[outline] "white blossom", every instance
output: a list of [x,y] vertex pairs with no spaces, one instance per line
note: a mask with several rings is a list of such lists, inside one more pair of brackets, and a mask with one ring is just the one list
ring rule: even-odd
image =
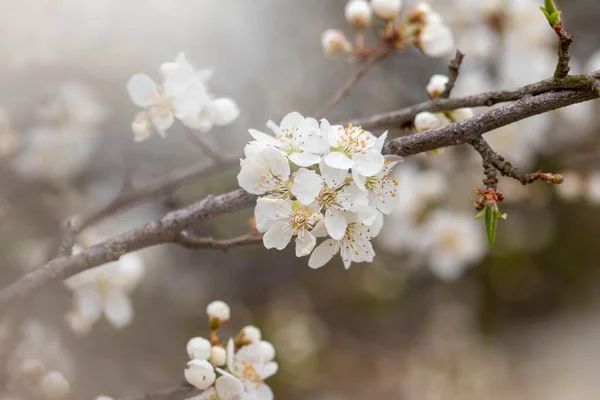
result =
[[453,122],[457,122],[468,119],[474,116],[474,111],[470,108],[461,108],[449,112],[450,117]]
[[106,318],[115,328],[120,329],[128,325],[133,317],[133,310],[129,295],[137,287],[143,276],[145,267],[140,256],[134,253],[130,253],[122,256],[119,261],[84,271],[64,281],[65,285],[73,292],[74,300],[74,309],[67,316],[67,320],[75,332],[79,334],[86,334],[104,313]]
[[259,343],[259,349],[264,361],[267,362],[273,361],[275,357],[276,352],[275,348],[272,343],[269,342],[264,340],[261,340],[257,343]]
[[[383,224],[383,218],[381,213],[377,213],[375,220],[372,225],[367,225],[362,222],[358,221],[356,215],[351,215],[346,218],[348,222],[345,234],[340,240],[328,239],[315,248],[309,260],[309,267],[314,269],[322,267],[333,258],[333,256],[339,252],[345,268],[348,269],[352,262],[372,262],[375,254],[370,240],[379,234]],[[325,236],[326,230],[323,223],[319,223],[313,232],[316,236],[321,237]]]
[[444,126],[445,121],[439,117],[439,115],[429,112],[422,112],[415,115],[414,125],[417,132],[421,132],[433,129],[436,129]]
[[373,219],[376,215],[376,210],[380,211],[384,214],[388,214],[398,207],[398,198],[397,194],[398,190],[398,182],[393,175],[394,167],[400,161],[391,161],[386,159],[385,161],[384,168],[377,174],[375,176],[369,177],[362,183],[362,187],[367,191],[369,203],[372,210]]
[[442,57],[451,53],[454,48],[454,38],[451,29],[442,23],[436,22],[429,22],[423,27],[419,35],[418,44],[423,53],[430,57]]
[[215,382],[216,378],[215,370],[212,364],[205,360],[192,360],[187,363],[187,366],[184,371],[186,381],[195,387],[200,390],[204,390],[210,387]]
[[246,390],[244,383],[239,379],[224,371],[220,371],[223,375],[216,379],[214,386],[206,390],[202,394],[187,400],[262,400],[258,398],[251,396]]
[[40,384],[43,393],[50,399],[60,399],[64,397],[69,393],[70,389],[70,385],[68,381],[63,374],[57,371],[53,370],[50,371],[41,379]]
[[186,349],[190,359],[195,360],[208,360],[211,355],[211,351],[212,347],[210,342],[206,339],[201,337],[194,337],[187,342]]
[[329,29],[322,33],[321,39],[321,43],[324,51],[326,55],[332,56],[351,52],[352,46],[342,31],[333,29]]
[[100,395],[98,396],[93,400],[115,400],[112,397],[104,395]]
[[448,84],[449,80],[448,76],[439,74],[432,76],[426,88],[427,92],[431,98],[436,98],[442,93],[446,90],[446,85]]
[[596,205],[600,203],[600,171],[595,171],[587,176],[586,192],[585,190],[586,197],[591,203]]
[[316,239],[310,232],[322,216],[297,202],[286,200],[266,198],[260,198],[257,202],[257,208],[261,212],[256,212],[257,229],[261,232],[265,232],[263,239],[263,243],[267,249],[274,248],[281,250],[287,246],[293,236],[296,236],[296,256],[300,257],[310,254],[316,243]]
[[252,343],[256,343],[260,341],[262,336],[261,333],[260,329],[254,326],[250,325],[246,326],[241,330],[240,335],[241,339],[245,342]]
[[264,381],[277,372],[278,368],[278,364],[273,361],[266,361],[261,352],[261,345],[257,342],[241,347],[236,353],[234,347],[234,343],[232,339],[228,342],[227,353],[228,357],[227,366],[230,373],[237,378],[244,384],[245,388],[251,399],[260,400],[272,400],[274,396],[270,388]]
[[348,22],[357,28],[361,29],[371,24],[372,16],[372,10],[369,4],[366,0],[349,0],[345,7],[345,17]]
[[402,0],[371,0],[370,4],[372,9],[373,13],[379,17],[385,20],[392,20],[396,19],[400,12],[402,7]]
[[226,357],[227,359],[226,351],[223,347],[219,346],[212,346],[211,351],[210,357],[209,361],[215,366],[222,366],[226,364]]
[[449,281],[458,279],[467,268],[484,257],[487,250],[487,246],[482,227],[471,215],[442,210],[438,210],[429,216],[422,230],[421,245],[428,262],[429,267],[435,275],[441,279]]
[[213,301],[207,306],[206,311],[208,315],[209,319],[218,319],[222,323],[229,321],[231,313],[230,308],[225,302],[221,301]]

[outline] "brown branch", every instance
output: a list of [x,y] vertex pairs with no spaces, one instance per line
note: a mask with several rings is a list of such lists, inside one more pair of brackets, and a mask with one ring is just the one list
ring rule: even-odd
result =
[[[190,393],[198,390],[195,387],[186,382],[182,382],[182,383],[176,386],[164,389],[159,390],[155,392],[134,396],[130,396],[117,399],[118,400],[175,400],[192,395]],[[182,396],[184,394],[187,396]]]
[[538,180],[543,180],[549,183],[558,184],[562,183],[562,176],[557,174],[545,173],[541,171],[533,173],[524,173],[507,161],[500,155],[493,151],[493,150],[483,137],[479,137],[469,142],[483,159],[484,163],[492,166],[500,172],[504,176],[510,177],[517,180],[524,185],[532,183]]
[[391,50],[386,48],[379,50],[377,50],[360,64],[358,66],[344,85],[324,107],[313,116],[317,119],[322,118],[338,103],[347,96],[360,80],[368,71],[372,66],[390,54]]
[[[159,219],[115,237],[74,256],[60,257],[27,274],[0,292],[0,308],[20,299],[30,296],[49,283],[63,279],[82,271],[117,259],[123,254],[147,247],[164,243],[176,243],[179,233],[195,222],[212,218],[222,214],[250,207],[255,203],[256,197],[239,189],[216,197],[210,196],[199,202],[184,208],[174,211]],[[582,102],[598,98],[598,92],[589,88],[589,82],[600,75],[600,70],[584,77],[587,86],[569,90],[552,91],[534,96],[529,95],[513,103],[444,127],[391,140],[384,145],[383,153],[410,156],[439,148],[463,144],[480,136],[485,133],[535,115]]]
[[519,100],[528,95],[537,95],[559,90],[589,90],[594,80],[600,78],[600,70],[586,75],[570,76],[557,83],[552,79],[548,79],[512,90],[493,91],[461,98],[445,99],[440,99],[433,101],[428,101],[399,110],[375,115],[370,117],[350,120],[343,123],[344,125],[349,123],[368,129],[396,127],[411,122],[418,113],[426,111],[432,112],[447,111],[468,107],[490,107],[495,104]]
[[452,91],[455,85],[459,75],[461,66],[465,55],[461,51],[457,50],[454,58],[450,62],[448,68],[449,71],[448,76],[449,80],[444,91],[437,97],[440,99],[445,99],[449,98]]
[[215,239],[211,237],[202,237],[194,235],[186,231],[179,234],[175,242],[176,244],[189,249],[210,249],[219,250],[225,252],[233,248],[257,244],[262,242],[262,235],[256,232],[252,232],[236,237],[228,239]]
[[106,241],[91,247],[76,255],[60,257],[27,274],[11,285],[0,291],[0,308],[19,299],[26,297],[34,293],[40,288],[51,282],[61,280],[84,270],[109,262],[117,260],[124,254],[155,245],[167,243],[176,243],[180,232],[195,222],[210,219],[222,214],[236,211],[252,206],[256,200],[256,196],[249,194],[241,189],[217,196],[208,196],[201,201],[184,208],[170,212],[161,218],[116,236]]
[[567,32],[563,27],[560,21],[554,26],[551,25],[555,32],[558,38],[558,59],[556,67],[554,74],[554,78],[557,82],[568,76],[570,69],[570,60],[571,56],[570,51],[570,46],[574,39],[574,37]]
[[56,256],[58,257],[70,255],[77,235],[81,228],[81,224],[79,218],[75,217],[71,217],[66,220],[61,228],[62,234],[62,238]]

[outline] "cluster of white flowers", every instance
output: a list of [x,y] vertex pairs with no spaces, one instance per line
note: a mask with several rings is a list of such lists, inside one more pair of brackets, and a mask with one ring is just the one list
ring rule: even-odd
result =
[[[432,129],[440,128],[444,126],[470,118],[475,115],[471,108],[463,108],[446,112],[439,112],[435,113],[429,112],[422,112],[416,115],[414,121],[414,125],[416,132],[421,132]],[[446,75],[433,75],[425,89],[432,100],[440,96],[445,90],[449,79]]]
[[[381,34],[381,38],[400,51],[409,45],[414,45],[421,49],[425,54],[431,57],[441,57],[450,53],[454,48],[454,41],[452,32],[444,23],[440,14],[433,10],[430,5],[424,2],[417,3],[404,19],[399,19],[403,4],[401,0],[349,0],[346,5],[344,11],[347,22],[360,34],[357,38],[356,45],[352,45],[343,32],[335,29],[328,29],[321,36],[322,47],[327,55],[335,55],[344,54],[356,56],[368,54],[365,49],[362,37],[363,30],[372,24],[373,14],[386,23],[386,30]],[[394,25],[396,21],[400,22]]]
[[[352,262],[371,262],[375,256],[370,240],[379,234],[383,223],[382,213],[390,213],[395,207],[398,183],[390,176],[400,157],[381,155],[382,147],[387,136],[387,131],[378,138],[369,132],[352,126],[333,126],[324,118],[320,122],[293,112],[284,117],[279,126],[270,120],[266,125],[274,132],[275,137],[250,128],[250,133],[254,139],[245,148],[245,158],[240,161],[241,169],[238,178],[239,185],[250,193],[261,195],[255,209],[256,229],[264,233],[263,240],[266,248],[284,249],[295,236],[296,256],[301,257],[311,255],[308,263],[313,269],[325,265],[339,251],[345,267],[349,268]],[[330,237],[316,247],[317,237]]]
[[275,348],[271,343],[262,339],[260,330],[254,326],[246,326],[239,333],[235,339],[229,339],[226,344],[222,343],[218,336],[218,330],[230,317],[230,307],[222,301],[216,301],[208,305],[207,312],[209,318],[210,338],[195,337],[189,340],[186,347],[190,359],[184,372],[186,380],[195,387],[204,391],[199,395],[188,400],[270,400],[274,398],[273,392],[264,380],[274,375],[278,369],[278,364],[274,361],[275,355]]
[[164,138],[167,129],[173,125],[175,118],[191,129],[207,132],[215,125],[221,126],[232,123],[239,115],[239,110],[237,104],[229,98],[214,98],[208,89],[207,84],[212,74],[211,70],[197,70],[187,60],[183,53],[179,53],[174,62],[163,63],[159,69],[163,84],[158,85],[152,78],[144,74],[137,74],[131,77],[127,84],[127,89],[132,102],[143,109],[134,119],[132,126],[136,141],[142,141],[148,138],[154,129]]
[[65,375],[72,369],[71,360],[58,336],[39,322],[32,320],[25,320],[18,329],[14,338],[5,338],[9,341],[14,340],[9,347],[8,361],[7,365],[8,379],[5,387],[9,393],[0,394],[1,398],[46,398],[52,400],[65,398],[70,391],[70,384]]
[[[66,320],[73,331],[80,336],[88,333],[96,322],[104,315],[109,323],[117,329],[123,328],[131,322],[134,312],[129,295],[139,284],[145,273],[144,263],[139,254],[133,253],[124,254],[118,261],[84,271],[64,281],[65,286],[73,292],[73,309],[66,314]],[[82,250],[76,245],[73,251],[75,255]]]
[[94,152],[97,140],[100,136],[100,126],[107,116],[107,111],[96,99],[89,87],[77,82],[68,82],[59,86],[50,100],[42,105],[37,111],[39,124],[25,131],[22,139],[19,144],[22,151],[17,154],[12,161],[13,168],[21,175],[33,179],[40,179],[53,182],[65,182],[76,178],[87,166]]

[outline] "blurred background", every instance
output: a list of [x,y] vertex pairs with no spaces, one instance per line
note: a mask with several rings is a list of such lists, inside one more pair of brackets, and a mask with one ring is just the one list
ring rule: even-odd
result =
[[[92,399],[101,393],[118,398],[181,383],[187,356],[184,345],[191,336],[208,336],[204,308],[216,298],[232,305],[232,320],[225,330],[233,335],[244,325],[255,324],[276,347],[280,372],[269,380],[277,398],[334,400],[383,398],[406,399],[597,399],[600,395],[598,374],[600,314],[599,275],[600,195],[598,104],[589,103],[541,116],[485,135],[495,149],[520,168],[564,173],[565,183],[557,189],[541,181],[523,188],[518,182],[501,178],[499,188],[507,198],[500,208],[509,218],[499,224],[497,244],[490,250],[471,200],[483,177],[477,153],[465,146],[412,157],[397,167],[401,201],[398,211],[387,217],[382,234],[375,240],[377,256],[372,264],[356,264],[346,272],[337,258],[322,269],[312,270],[288,248],[280,252],[257,245],[223,253],[213,250],[188,250],[169,245],[139,251],[145,275],[131,294],[134,319],[120,330],[102,318],[92,329],[81,330],[69,316],[74,294],[66,285],[54,285],[0,317],[0,399],[21,398],[14,370],[24,358],[38,358],[64,373],[71,383],[73,399]],[[183,51],[195,67],[215,70],[209,85],[214,94],[234,99],[242,112],[235,122],[199,135],[213,150],[233,160],[240,158],[250,127],[262,130],[268,118],[277,122],[291,110],[309,116],[320,110],[343,84],[355,67],[344,59],[323,56],[320,34],[328,28],[343,29],[350,39],[353,33],[343,17],[344,0],[165,1],[1,0],[0,9],[0,173],[0,281],[3,287],[55,255],[63,221],[71,215],[88,215],[110,203],[124,189],[141,187],[183,168],[212,162],[179,123],[163,138],[157,135],[141,143],[134,143],[130,125],[138,110],[127,95],[126,82],[136,72],[158,77],[158,67]],[[455,96],[502,88],[508,89],[552,76],[555,60],[555,36],[538,9],[543,1],[498,1],[439,0],[431,2],[455,32],[457,47],[467,54]],[[369,116],[428,100],[425,87],[434,73],[446,73],[447,59],[429,59],[413,48],[382,61],[326,116],[333,121]],[[238,164],[227,167],[94,224],[77,238],[83,248],[163,215],[173,208],[237,188]],[[600,69],[598,48],[600,5],[596,0],[559,0],[567,30],[575,36],[573,69],[578,72]],[[248,232],[252,210],[228,215],[194,227],[200,235],[228,238]]]

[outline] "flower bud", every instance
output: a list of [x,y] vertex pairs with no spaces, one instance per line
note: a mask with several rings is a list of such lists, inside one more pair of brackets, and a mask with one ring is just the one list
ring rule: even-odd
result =
[[200,337],[194,337],[188,341],[186,348],[190,359],[195,360],[208,360],[211,355],[211,343],[207,339]]
[[414,125],[417,132],[421,132],[433,129],[439,128],[442,126],[443,122],[437,115],[430,112],[422,112],[417,114],[414,121]]
[[371,0],[371,7],[373,12],[380,18],[386,20],[395,20],[399,14],[402,6],[402,0]]
[[186,381],[195,387],[200,390],[204,390],[208,388],[215,382],[216,376],[214,368],[212,364],[207,361],[203,360],[192,360],[187,363],[187,367],[184,371]]
[[239,108],[233,100],[229,98],[219,98],[213,101],[213,105],[215,112],[215,117],[214,124],[221,126],[226,125],[232,122],[239,117],[240,112]]
[[148,115],[146,112],[142,111],[137,114],[131,126],[134,133],[134,141],[139,142],[143,141],[150,137],[152,133],[152,124]]
[[449,79],[446,75],[437,74],[432,76],[426,88],[427,92],[431,98],[436,98],[440,96],[440,94],[444,92],[449,81]]
[[211,349],[211,353],[209,361],[215,366],[222,366],[226,364],[226,362],[227,356],[226,351],[223,347],[219,346],[213,346]]
[[344,53],[348,53],[352,51],[352,46],[342,31],[333,29],[329,29],[322,33],[321,40],[322,46],[324,51],[326,55],[335,56]]
[[243,328],[240,333],[240,337],[243,342],[250,343],[255,343],[260,341],[261,339],[261,333],[260,329],[254,326],[249,325]]
[[345,7],[345,16],[346,20],[356,28],[361,29],[370,25],[372,18],[372,10],[369,4],[366,0],[350,0]]
[[263,362],[268,362],[272,361],[275,357],[276,351],[274,347],[271,343],[267,341],[262,340],[258,342],[259,344],[259,351],[263,359]]
[[217,320],[221,323],[227,322],[230,318],[230,308],[225,302],[221,301],[213,301],[207,306],[206,311],[210,320]]
[[42,379],[40,383],[42,392],[50,399],[59,399],[65,396],[69,393],[70,389],[70,385],[66,378],[60,372],[53,370],[47,373]]
[[457,122],[468,119],[474,116],[474,111],[470,108],[462,108],[451,111],[449,114],[452,121]]
[[34,359],[27,359],[21,364],[20,369],[22,375],[26,378],[33,380],[37,380],[41,378],[44,374],[45,370],[44,366],[40,360]]
[[425,54],[430,57],[441,57],[449,54],[454,48],[454,40],[452,32],[447,26],[441,23],[427,23],[419,34],[418,45]]

